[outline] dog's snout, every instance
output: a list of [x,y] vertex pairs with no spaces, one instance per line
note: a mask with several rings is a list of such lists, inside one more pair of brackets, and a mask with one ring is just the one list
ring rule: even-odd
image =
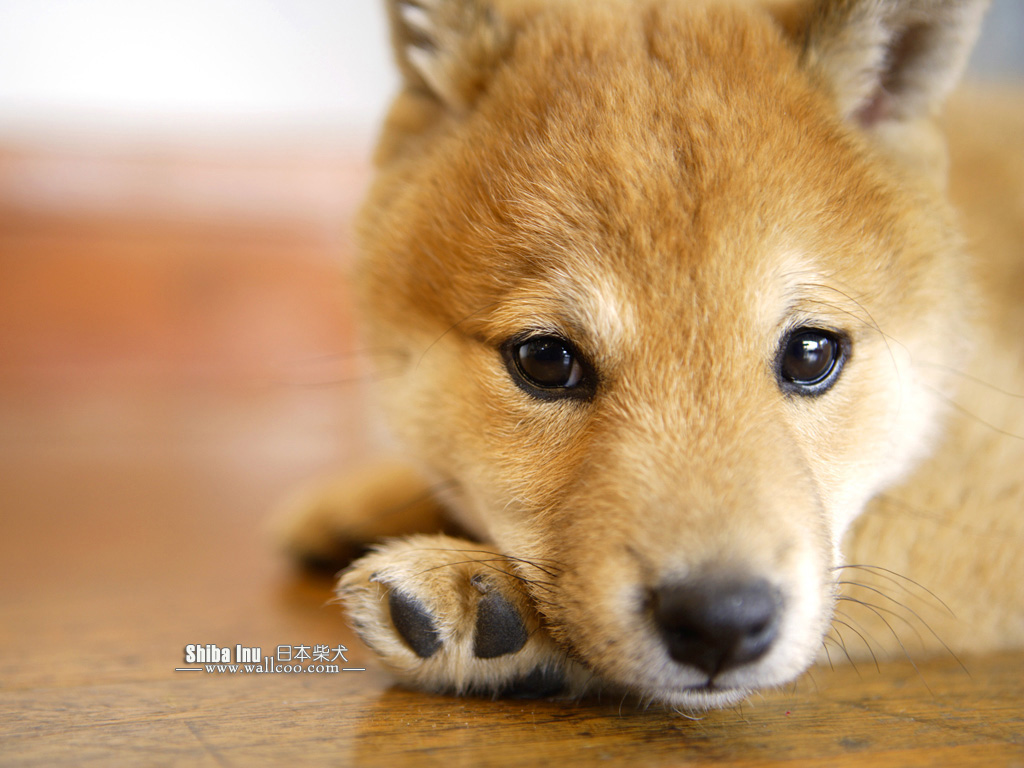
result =
[[705,672],[712,678],[724,671],[756,660],[767,652],[777,635],[783,603],[780,591],[762,578],[716,578],[706,577],[662,584],[653,591],[653,608],[654,618],[671,657],[681,663],[691,665]]

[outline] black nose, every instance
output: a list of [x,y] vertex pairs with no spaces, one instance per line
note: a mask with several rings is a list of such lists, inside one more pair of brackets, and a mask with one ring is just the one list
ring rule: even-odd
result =
[[712,677],[728,669],[754,661],[766,653],[776,638],[783,602],[780,591],[764,579],[705,577],[664,584],[653,591],[654,617],[671,657],[679,662],[697,667]]

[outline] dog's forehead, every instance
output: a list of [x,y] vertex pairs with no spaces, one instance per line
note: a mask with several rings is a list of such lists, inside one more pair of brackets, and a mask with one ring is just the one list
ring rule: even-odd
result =
[[528,30],[482,105],[464,150],[490,200],[499,220],[486,222],[487,229],[505,239],[508,253],[527,254],[527,270],[550,265],[572,272],[574,260],[601,257],[609,268],[627,269],[640,282],[670,280],[677,268],[694,277],[706,267],[715,272],[725,258],[734,272],[769,247],[792,252],[809,220],[842,198],[834,148],[840,125],[799,71],[796,52],[769,18],[745,13],[697,11],[680,4],[614,28],[588,17]]
[[[813,254],[813,219],[835,194],[823,177],[836,174],[834,153],[818,161],[807,145],[833,140],[838,123],[821,103],[808,104],[809,88],[798,71],[797,56],[770,18],[742,13],[695,11],[682,5],[614,27],[600,16],[565,20],[528,30],[482,105],[464,151],[479,180],[474,189],[487,189],[495,219],[484,223],[488,235],[500,239],[509,263],[533,286],[549,283],[552,295],[566,297],[592,317],[606,318],[631,295],[680,293],[690,300],[707,301],[724,283],[741,281],[763,289],[767,272],[792,268],[798,253]],[[764,256],[773,254],[786,263],[767,264]]]

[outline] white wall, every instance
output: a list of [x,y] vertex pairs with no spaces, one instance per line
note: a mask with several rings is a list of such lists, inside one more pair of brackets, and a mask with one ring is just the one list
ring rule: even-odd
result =
[[145,134],[169,137],[182,132],[263,133],[284,130],[342,130],[370,133],[396,84],[387,47],[383,5],[376,0],[0,0],[0,136],[43,130],[65,132],[100,130],[118,135]]
[[[319,132],[367,135],[373,130],[396,83],[388,53],[381,0],[0,0],[0,137],[97,131],[116,137],[169,137],[210,132],[239,136],[289,131],[304,135]],[[1024,1],[997,0],[976,59],[985,75],[1002,72],[1008,64],[1024,73]]]

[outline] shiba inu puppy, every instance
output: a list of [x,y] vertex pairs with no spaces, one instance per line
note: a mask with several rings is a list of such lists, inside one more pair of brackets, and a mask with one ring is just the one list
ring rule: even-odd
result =
[[[428,690],[493,694],[574,694],[608,686],[684,709],[721,706],[795,678],[824,651],[840,657],[995,649],[1024,641],[1024,572],[1017,555],[1024,529],[1024,381],[1023,151],[1004,142],[989,167],[972,166],[982,237],[967,241],[947,196],[948,150],[936,117],[960,75],[984,13],[983,0],[826,0],[763,5],[682,0],[389,0],[388,7],[404,87],[392,106],[376,156],[377,178],[359,217],[358,295],[368,341],[389,374],[373,385],[409,463],[376,465],[297,501],[283,533],[292,551],[305,559],[346,559],[359,544],[393,536],[347,568],[337,589],[359,635],[402,680]],[[438,533],[447,519],[463,537]]]

